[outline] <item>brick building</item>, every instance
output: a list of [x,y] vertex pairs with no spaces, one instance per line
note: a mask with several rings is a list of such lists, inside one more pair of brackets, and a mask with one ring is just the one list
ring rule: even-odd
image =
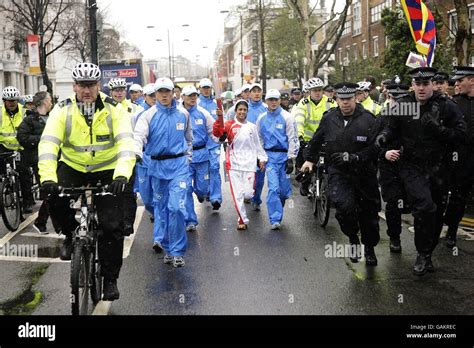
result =
[[[383,59],[383,55],[388,43],[384,28],[381,22],[381,13],[384,8],[389,7],[393,9],[400,5],[399,0],[354,0],[352,4],[345,24],[345,28],[342,36],[336,47],[335,56],[337,64],[346,65],[370,58]],[[453,0],[425,0],[425,3],[429,6],[433,13],[438,12],[442,18],[442,22],[437,25],[442,41],[445,42],[448,35],[453,37],[456,31],[457,17]],[[468,4],[471,21],[471,30],[474,34],[474,2]],[[471,57],[470,63],[474,66],[474,57]]]

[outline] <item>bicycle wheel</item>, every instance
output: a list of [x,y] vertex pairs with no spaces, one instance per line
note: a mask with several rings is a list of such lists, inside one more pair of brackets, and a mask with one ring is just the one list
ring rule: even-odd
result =
[[90,252],[86,249],[84,240],[80,240],[75,243],[72,257],[71,266],[71,303],[72,315],[89,315],[89,303],[90,257]]
[[325,227],[328,223],[330,214],[330,202],[329,193],[328,176],[325,174],[323,174],[319,182],[319,196],[317,200],[317,215],[319,223],[321,227]]
[[17,184],[16,185],[9,180],[7,180],[0,183],[0,208],[2,217],[5,224],[8,230],[12,231],[16,231],[20,225],[21,213],[20,199],[19,188]]
[[103,278],[101,272],[100,264],[98,256],[98,239],[97,237],[94,250],[91,254],[90,262],[91,268],[91,275],[90,273],[91,281],[90,293],[94,305],[101,301],[102,297],[103,285]]

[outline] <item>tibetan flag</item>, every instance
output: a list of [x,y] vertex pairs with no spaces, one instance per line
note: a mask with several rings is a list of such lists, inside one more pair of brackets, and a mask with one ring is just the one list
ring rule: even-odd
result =
[[400,0],[402,6],[404,10],[410,29],[416,45],[417,51],[421,54],[427,57],[427,66],[431,66],[433,62],[434,54],[436,46],[436,28],[434,18],[431,12],[423,2],[422,0]]

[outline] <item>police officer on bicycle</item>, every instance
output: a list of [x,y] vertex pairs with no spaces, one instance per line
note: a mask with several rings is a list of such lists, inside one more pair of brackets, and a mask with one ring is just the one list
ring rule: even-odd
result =
[[[304,152],[305,162],[300,171],[312,171],[314,164],[318,162],[319,153],[323,144],[326,143],[326,153],[328,160],[329,187],[330,197],[336,208],[336,217],[344,234],[348,236],[353,250],[359,250],[360,241],[358,235],[360,229],[362,239],[365,249],[366,265],[376,266],[378,262],[375,253],[375,247],[379,241],[379,227],[380,195],[377,182],[375,162],[379,151],[373,143],[373,129],[376,120],[374,115],[364,109],[362,105],[356,103],[355,95],[358,85],[351,83],[342,83],[335,86],[337,98],[338,107],[332,109],[324,115],[319,126]],[[351,262],[357,263],[362,256],[357,252],[350,256]]]
[[124,227],[121,195],[131,176],[135,163],[134,144],[130,118],[126,111],[111,98],[99,92],[101,72],[98,66],[90,63],[80,63],[74,67],[72,73],[75,95],[57,105],[51,112],[39,145],[39,170],[43,190],[50,194],[50,214],[59,224],[66,239],[60,251],[60,259],[70,261],[72,252],[72,236],[78,224],[75,218],[75,211],[71,209],[69,199],[58,197],[59,186],[68,187],[96,186],[99,182],[103,185],[108,185],[112,195],[98,197],[96,201],[100,229],[102,233],[99,237],[99,257],[104,278],[104,293],[103,300],[112,301],[119,298],[117,281],[121,267],[124,241],[123,231]]

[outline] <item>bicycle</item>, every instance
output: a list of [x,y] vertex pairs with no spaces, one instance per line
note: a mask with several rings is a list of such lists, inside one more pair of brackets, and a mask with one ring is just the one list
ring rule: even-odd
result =
[[324,228],[328,225],[330,214],[330,205],[329,188],[328,175],[325,163],[325,153],[321,151],[319,159],[316,165],[316,170],[314,170],[309,187],[310,194],[308,196],[312,202],[312,207],[313,215],[317,217],[319,225]]
[[[6,170],[4,175],[2,176],[0,184],[0,209],[3,221],[8,230],[13,232],[17,230],[22,220],[21,205],[22,200],[19,175],[16,166],[16,162],[19,161],[19,152],[13,151],[15,152],[10,152],[0,153],[0,161],[6,162]],[[8,160],[11,160],[11,164]]]
[[73,249],[71,261],[71,275],[70,279],[71,287],[71,305],[72,315],[89,315],[89,292],[94,306],[101,300],[103,288],[103,275],[102,277],[98,251],[98,245],[100,232],[98,228],[98,221],[94,198],[98,196],[112,195],[106,191],[107,188],[98,183],[96,187],[92,187],[66,188],[60,187],[59,197],[75,197],[80,196],[75,200],[71,201],[72,208],[80,213],[79,225],[76,229],[73,235]]

